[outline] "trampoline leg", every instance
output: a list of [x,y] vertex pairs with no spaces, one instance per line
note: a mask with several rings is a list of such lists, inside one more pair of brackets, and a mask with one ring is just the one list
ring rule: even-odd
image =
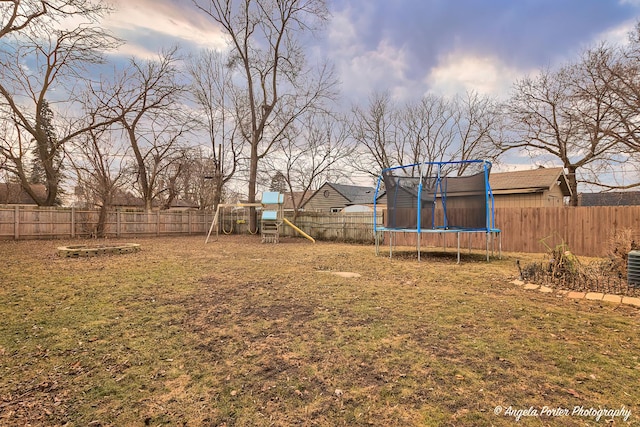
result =
[[374,228],[374,232],[375,250],[376,256],[380,255],[379,254],[379,234]]
[[491,256],[496,256],[496,233],[491,233]]
[[421,260],[421,234],[418,230],[417,237],[417,256],[419,263]]
[[497,238],[496,233],[492,233],[492,256],[496,257],[495,256],[496,246],[496,240]]
[[489,260],[489,234],[491,233],[486,233],[486,257],[487,263]]
[[459,265],[460,261],[460,232],[457,232],[457,262]]

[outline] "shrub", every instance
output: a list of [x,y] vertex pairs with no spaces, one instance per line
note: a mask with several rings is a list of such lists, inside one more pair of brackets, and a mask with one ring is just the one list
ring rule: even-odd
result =
[[608,258],[603,266],[603,268],[613,275],[622,278],[626,278],[627,276],[628,253],[631,251],[640,249],[640,243],[635,240],[633,236],[633,230],[627,228],[625,229],[617,230],[611,237],[609,240],[609,247],[607,253]]

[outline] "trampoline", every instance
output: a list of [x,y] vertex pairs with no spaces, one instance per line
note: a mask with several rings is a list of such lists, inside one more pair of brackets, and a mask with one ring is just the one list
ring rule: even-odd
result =
[[[374,227],[376,254],[380,253],[380,240],[387,231],[389,238],[389,257],[393,255],[393,244],[395,233],[416,233],[418,261],[420,258],[421,235],[434,233],[443,234],[456,233],[457,241],[457,261],[460,262],[460,234],[486,234],[486,256],[489,261],[490,246],[492,254],[495,249],[495,242],[497,237],[501,257],[501,232],[495,225],[495,212],[493,195],[489,183],[491,163],[485,160],[464,160],[466,161],[426,162],[383,169],[378,179],[374,200]],[[376,207],[383,183],[387,201],[387,211],[382,225],[378,224]]]

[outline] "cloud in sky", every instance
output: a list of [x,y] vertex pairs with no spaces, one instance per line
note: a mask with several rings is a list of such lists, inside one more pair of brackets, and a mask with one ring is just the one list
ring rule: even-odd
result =
[[[598,41],[624,42],[628,32],[640,17],[640,0],[436,0],[327,0],[332,16],[323,36],[309,40],[309,49],[314,57],[326,57],[334,64],[341,80],[343,93],[347,102],[365,98],[373,91],[388,91],[397,99],[402,100],[432,92],[449,95],[466,90],[506,95],[514,79],[543,67],[556,65],[575,58],[582,48]],[[225,49],[227,45],[223,34],[205,14],[196,10],[190,0],[119,0],[117,12],[109,18],[109,26],[128,42],[117,54],[125,56],[155,57],[160,50],[178,44],[187,50],[203,48]]]
[[168,48],[177,44],[186,49],[209,48],[219,50],[225,49],[227,44],[224,34],[201,12],[196,10],[189,0],[138,0],[132,1],[120,0],[115,3],[116,9],[115,13],[108,17],[107,22],[108,27],[127,42],[117,53],[123,56],[134,56],[146,58],[155,58],[163,48]]
[[521,71],[506,65],[498,58],[477,56],[460,52],[452,52],[439,59],[438,65],[431,69],[424,82],[425,86],[432,92],[444,95],[450,95],[454,93],[462,93],[466,91],[475,91],[481,94],[494,94],[500,96],[507,94],[513,81],[520,75]]
[[[472,88],[482,92],[495,91],[502,94],[514,78],[538,68],[559,63],[572,58],[584,47],[598,40],[608,39],[616,42],[623,38],[640,15],[640,2],[608,0],[493,0],[489,1],[465,0],[399,0],[380,2],[353,0],[348,2],[332,2],[333,18],[329,26],[327,48],[336,62],[345,82],[358,82],[344,88],[355,96],[368,86],[379,88],[386,83],[393,93],[421,94],[430,90],[441,92]],[[362,63],[367,64],[369,72],[362,71]],[[382,78],[387,69],[387,78]],[[404,85],[405,89],[396,88]]]

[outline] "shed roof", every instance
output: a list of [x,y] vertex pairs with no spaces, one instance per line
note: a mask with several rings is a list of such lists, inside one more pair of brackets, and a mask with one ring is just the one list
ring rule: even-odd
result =
[[560,186],[563,195],[570,196],[571,192],[562,167],[547,168],[542,167],[535,169],[509,172],[491,173],[489,177],[490,186],[494,194],[521,193],[533,193],[547,190],[555,184]]

